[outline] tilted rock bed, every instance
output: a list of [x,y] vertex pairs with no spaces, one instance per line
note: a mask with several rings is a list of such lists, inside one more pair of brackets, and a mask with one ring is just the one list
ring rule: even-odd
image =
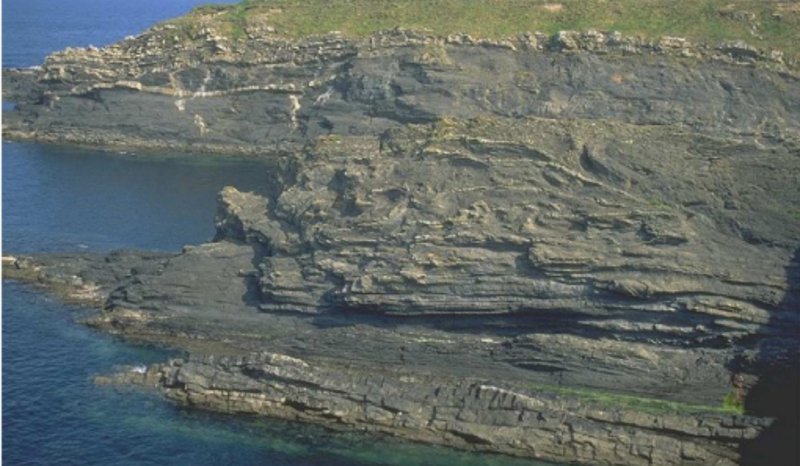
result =
[[728,131],[761,138],[780,138],[798,131],[798,63],[785,60],[779,51],[758,50],[739,40],[710,46],[670,36],[650,41],[617,33],[562,31],[552,36],[531,32],[501,40],[486,40],[458,34],[443,37],[402,29],[378,32],[364,39],[350,39],[334,33],[305,39],[289,39],[253,25],[236,41],[197,18],[192,28],[166,23],[107,47],[70,48],[49,56],[40,68],[4,72],[4,99],[16,102],[15,111],[4,114],[4,135],[11,138],[135,148],[160,148],[253,154],[291,153],[321,135],[375,135],[411,123],[433,122],[443,117],[471,118],[477,116],[611,119],[642,124],[681,124],[697,130]]
[[376,138],[329,136],[272,169],[280,188],[271,198],[227,188],[220,193],[216,241],[171,254],[115,253],[109,256],[75,255],[18,258],[6,272],[63,288],[74,298],[106,296],[103,311],[89,323],[130,337],[186,347],[197,353],[234,355],[221,360],[208,356],[151,368],[147,382],[180,403],[229,412],[246,412],[372,429],[418,440],[537,457],[600,464],[736,462],[742,442],[755,438],[772,420],[722,413],[722,399],[738,390],[731,385],[731,374],[743,374],[747,386],[756,384],[759,366],[791,362],[796,357],[798,320],[791,257],[797,226],[780,208],[791,197],[797,157],[786,145],[727,140],[728,157],[718,156],[720,141],[682,128],[576,120],[482,118],[415,125]]
[[551,38],[529,35],[507,41],[484,41],[462,36],[438,38],[399,29],[356,42],[333,36],[297,42],[249,32],[246,41],[223,45],[211,30],[185,41],[170,40],[171,28],[161,27],[106,49],[68,50],[50,57],[41,69],[9,75],[19,110],[6,120],[6,135],[41,140],[270,154],[273,159],[268,197],[227,188],[220,193],[215,240],[172,254],[127,252],[19,257],[4,262],[4,275],[40,284],[66,297],[103,308],[87,323],[135,339],[181,347],[194,353],[190,358],[112,376],[105,381],[151,385],[178,403],[228,412],[252,413],[374,430],[416,440],[584,464],[734,464],[748,460],[749,446],[763,438],[785,413],[751,409],[747,417],[722,410],[723,398],[744,398],[747,408],[770,372],[781,371],[790,386],[800,357],[798,270],[800,183],[799,84],[790,66],[775,55],[734,44],[713,49],[671,39],[649,44],[602,33],[564,33]]

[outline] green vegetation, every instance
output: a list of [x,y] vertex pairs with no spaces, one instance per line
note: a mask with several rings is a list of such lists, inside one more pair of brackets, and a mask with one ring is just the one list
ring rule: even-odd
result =
[[202,15],[209,14],[213,14],[223,12],[229,9],[230,7],[229,5],[221,4],[204,4],[195,7],[192,11],[195,14]]
[[228,10],[222,19],[230,24],[230,33],[235,40],[244,35],[244,27],[246,23],[248,11],[252,6],[253,1],[247,0],[243,0]]
[[723,408],[732,412],[743,414],[745,409],[741,400],[737,395],[733,393],[729,393],[723,400]]
[[655,209],[660,210],[669,211],[671,210],[670,206],[662,197],[651,196],[646,198],[647,203]]
[[196,26],[193,21],[200,18],[206,18],[213,24],[221,30],[221,32],[235,39],[238,39],[244,36],[244,29],[248,22],[252,20],[252,16],[256,11],[266,3],[258,0],[243,0],[234,5],[206,4],[195,7],[187,17],[183,17],[170,21],[174,24],[178,24],[185,27],[190,26]]
[[[627,35],[639,35],[652,38],[668,35],[685,37],[693,40],[713,43],[729,39],[743,39],[757,46],[778,48],[795,55],[800,51],[800,5],[795,1],[732,0],[247,0],[229,7],[206,6],[195,8],[193,16],[211,15],[235,35],[240,35],[247,21],[264,22],[286,36],[300,37],[337,30],[348,36],[364,36],[373,32],[397,27],[423,29],[442,35],[461,32],[487,38],[507,36],[527,31],[539,31],[549,34],[565,29],[586,30],[617,30]],[[227,13],[219,14],[222,7]]]
[[604,407],[628,409],[657,415],[673,413],[683,414],[688,413],[707,413],[744,414],[744,407],[740,404],[735,403],[735,398],[729,399],[732,395],[728,395],[719,406],[699,405],[653,398],[607,392],[598,390],[582,388],[571,388],[567,387],[537,384],[527,387],[533,392],[547,392],[565,396],[578,398],[583,402]]

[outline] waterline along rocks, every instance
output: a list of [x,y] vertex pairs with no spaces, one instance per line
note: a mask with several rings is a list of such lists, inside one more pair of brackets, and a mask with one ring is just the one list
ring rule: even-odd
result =
[[219,194],[215,240],[174,253],[47,254],[4,259],[4,276],[34,283],[100,310],[86,323],[127,337],[187,349],[192,356],[99,378],[99,382],[149,385],[181,405],[302,420],[339,428],[356,428],[458,447],[583,464],[748,464],[758,442],[784,435],[790,410],[763,410],[762,387],[796,384],[800,351],[800,265],[800,84],[794,62],[739,42],[706,47],[673,37],[653,42],[593,31],[482,40],[465,35],[442,37],[397,28],[355,40],[335,34],[295,40],[249,25],[236,40],[202,23],[188,29],[171,22],[103,49],[72,49],[52,55],[40,69],[8,72],[4,90],[18,105],[4,120],[6,137],[72,143],[244,153],[272,158],[270,196],[226,188]]
[[322,365],[313,365],[295,357],[263,352],[237,357],[207,357],[173,361],[151,367],[145,372],[135,369],[102,379],[102,383],[153,384],[168,398],[181,404],[232,413],[259,414],[321,423],[335,428],[345,426],[417,440],[480,450],[521,454],[536,458],[556,458],[593,464],[733,464],[725,451],[732,446],[755,437],[770,421],[730,414],[712,413],[659,413],[587,403],[530,389],[517,391],[492,384],[483,379],[466,377],[452,378],[398,368],[365,370],[348,363],[328,362]]
[[[220,193],[216,241],[171,254],[48,255],[10,260],[5,273],[60,290],[73,299],[104,299],[103,310],[89,324],[141,340],[165,343],[210,356],[156,367],[150,382],[179,403],[231,412],[248,412],[315,421],[329,425],[369,428],[409,438],[484,450],[596,464],[680,464],[737,463],[741,446],[769,427],[774,419],[726,414],[721,401],[735,392],[730,377],[741,376],[747,388],[758,384],[762,367],[796,363],[798,318],[791,260],[798,224],[782,208],[790,199],[799,158],[783,143],[734,141],[669,126],[634,125],[608,121],[491,118],[406,126],[377,138],[363,136],[325,137],[275,168],[276,195],[268,198],[227,188]],[[493,390],[510,398],[497,407],[477,395]],[[418,377],[407,394],[403,377]],[[728,156],[720,161],[719,144],[728,146]],[[750,180],[746,192],[732,180]],[[257,365],[247,358],[267,358]]]

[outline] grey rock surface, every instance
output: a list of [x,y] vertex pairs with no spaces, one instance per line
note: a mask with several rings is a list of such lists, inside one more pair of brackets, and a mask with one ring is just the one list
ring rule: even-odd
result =
[[[752,388],[764,366],[778,365],[796,372],[799,323],[792,251],[797,249],[798,223],[785,208],[798,198],[795,182],[800,160],[789,141],[769,143],[710,136],[673,126],[632,125],[613,121],[482,118],[406,126],[378,137],[329,135],[283,162],[280,187],[270,198],[226,188],[220,193],[216,240],[175,254],[51,255],[11,260],[7,274],[61,289],[78,300],[90,295],[105,308],[89,324],[137,339],[170,344],[212,357],[153,368],[149,382],[180,403],[229,412],[249,412],[387,432],[408,438],[519,455],[596,464],[736,464],[741,446],[771,426],[771,417],[736,418],[717,413],[737,374]],[[483,386],[542,407],[480,408]],[[246,361],[265,351],[279,355],[277,373],[251,368]],[[560,423],[526,422],[534,414]],[[406,387],[402,374],[423,378]],[[444,390],[455,398],[432,396]],[[220,354],[235,358],[215,363]]]
[[232,413],[263,414],[295,420],[309,420],[331,426],[347,425],[368,431],[383,432],[417,440],[478,450],[520,454],[534,458],[552,458],[588,464],[662,465],[677,464],[736,464],[736,455],[731,453],[731,446],[755,437],[770,422],[756,418],[726,414],[657,414],[599,405],[527,389],[517,391],[505,387],[506,381],[469,378],[449,378],[440,374],[427,374],[400,368],[360,370],[357,366],[329,361],[319,364],[280,354],[262,352],[238,357],[205,357],[171,361],[167,364],[150,366],[145,373],[123,372],[101,382],[154,385],[167,397],[183,404]]
[[800,244],[800,87],[794,65],[738,42],[711,48],[670,37],[653,43],[594,31],[487,41],[461,35],[442,38],[396,29],[357,42],[332,35],[297,42],[254,30],[236,44],[207,29],[178,41],[175,29],[165,25],[104,49],[70,49],[51,56],[40,69],[5,73],[7,95],[18,107],[3,120],[6,137],[113,146],[161,147],[280,156],[268,197],[226,188],[220,193],[215,240],[171,254],[130,252],[4,258],[4,276],[38,284],[65,297],[101,308],[87,323],[128,337],[187,349],[195,356],[152,367],[144,374],[120,373],[103,381],[152,385],[177,403],[228,412],[261,414],[381,432],[452,446],[588,464],[735,464],[748,461],[746,445],[768,434],[780,412],[724,413],[720,408],[725,396],[748,398],[773,373],[782,373],[789,388],[800,371],[799,254]]
[[363,40],[346,39],[336,34],[294,41],[262,30],[247,31],[245,40],[229,40],[209,26],[185,31],[169,23],[105,48],[70,49],[50,55],[40,69],[5,72],[4,98],[17,102],[16,110],[4,116],[5,137],[114,146],[128,146],[258,154],[291,152],[322,135],[376,135],[408,123],[431,122],[443,117],[470,118],[476,116],[611,119],[638,124],[680,124],[696,130],[728,131],[749,136],[779,138],[798,131],[797,63],[784,63],[780,55],[758,50],[740,42],[711,47],[668,36],[654,42],[613,33],[563,31],[551,37],[531,33],[498,41],[480,40],[463,34],[444,38],[407,30],[383,31]]

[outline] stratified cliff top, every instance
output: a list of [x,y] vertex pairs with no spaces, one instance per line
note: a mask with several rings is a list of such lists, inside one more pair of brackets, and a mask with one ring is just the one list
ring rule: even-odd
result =
[[[378,430],[414,440],[588,464],[737,464],[747,443],[778,417],[778,427],[796,396],[787,380],[798,373],[800,218],[800,65],[800,3],[756,1],[491,0],[249,0],[234,6],[207,6],[107,47],[68,49],[50,55],[41,67],[4,73],[3,93],[16,107],[3,115],[4,138],[111,147],[247,154],[270,160],[267,198],[228,187],[220,193],[216,240],[172,254],[53,255],[5,259],[4,273],[104,309],[91,324],[128,337],[236,359],[195,359],[150,369],[166,396],[186,405]],[[665,417],[631,409],[631,401],[669,411]],[[719,417],[731,404],[754,418]],[[547,389],[580,396],[567,403]],[[773,396],[762,389],[776,386],[792,396]]]
[[429,1],[408,0],[244,0],[234,6],[214,5],[198,7],[190,14],[170,23],[189,27],[203,25],[216,26],[232,38],[244,38],[253,30],[267,29],[279,35],[298,38],[338,31],[348,37],[365,37],[379,31],[398,27],[428,31],[441,36],[458,33],[493,39],[537,31],[550,35],[562,30],[615,30],[625,35],[652,38],[664,36],[680,36],[696,42],[715,44],[723,41],[744,40],[759,48],[778,48],[795,57],[800,51],[798,37],[800,29],[800,3],[792,1],[754,0],[673,0],[668,1],[608,0],[440,0]]

